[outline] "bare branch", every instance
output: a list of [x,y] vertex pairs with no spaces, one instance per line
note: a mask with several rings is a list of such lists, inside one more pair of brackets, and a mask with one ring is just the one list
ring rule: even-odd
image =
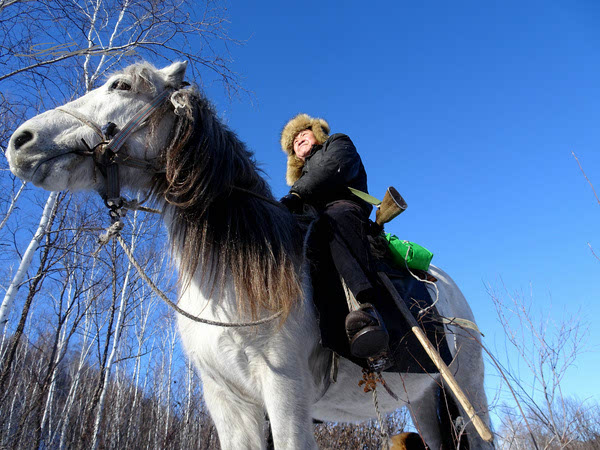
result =
[[571,152],[577,163],[583,175],[590,186],[596,199],[598,204],[600,205],[600,199],[597,194],[595,190],[593,185],[587,176],[579,160],[575,154],[574,152]]

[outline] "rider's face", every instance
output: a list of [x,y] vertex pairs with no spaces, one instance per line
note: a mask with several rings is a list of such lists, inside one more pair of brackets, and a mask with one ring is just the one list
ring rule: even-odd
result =
[[295,153],[298,158],[304,161],[306,157],[310,154],[312,147],[318,143],[311,129],[307,129],[298,134],[294,140],[293,144],[293,148]]

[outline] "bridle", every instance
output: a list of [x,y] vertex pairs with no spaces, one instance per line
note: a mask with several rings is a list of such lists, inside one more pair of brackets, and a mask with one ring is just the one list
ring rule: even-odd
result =
[[108,122],[101,127],[80,113],[61,107],[55,109],[70,115],[89,127],[100,137],[101,141],[91,148],[83,138],[82,141],[87,150],[79,150],[75,153],[85,156],[90,156],[106,180],[106,191],[103,197],[105,204],[109,209],[109,213],[113,222],[117,222],[121,216],[121,210],[125,201],[120,193],[119,170],[119,165],[140,169],[153,174],[164,172],[164,168],[157,166],[156,162],[126,155],[119,151],[129,137],[147,124],[147,120],[162,106],[172,93],[172,90],[165,90],[153,98],[151,102],[142,108],[120,129],[112,122]]
[[[119,165],[140,169],[152,174],[165,173],[164,167],[157,165],[156,162],[130,156],[119,151],[131,134],[145,126],[148,120],[166,101],[174,91],[165,89],[162,93],[153,98],[151,102],[142,108],[120,129],[112,122],[108,122],[101,127],[80,113],[61,107],[55,109],[70,115],[89,127],[100,137],[101,141],[91,148],[83,138],[82,141],[87,150],[79,150],[74,153],[86,156],[90,156],[106,180],[106,191],[103,197],[104,203],[109,209],[109,214],[114,225],[123,216],[123,207],[129,202],[120,195]],[[281,203],[257,193],[237,186],[232,186],[233,189],[258,198],[279,208],[285,208]]]
[[[125,155],[119,151],[131,134],[146,125],[147,121],[166,101],[174,91],[165,89],[162,93],[153,98],[151,102],[142,108],[120,129],[113,122],[108,122],[101,127],[80,113],[61,107],[55,109],[70,115],[89,127],[100,137],[101,141],[91,148],[83,138],[82,141],[87,150],[79,150],[74,153],[82,155],[92,157],[95,164],[106,179],[106,192],[103,198],[113,222],[106,235],[101,237],[100,241],[102,245],[115,236],[123,248],[130,261],[136,268],[141,276],[150,286],[168,305],[179,313],[194,321],[224,327],[244,327],[260,325],[275,320],[283,313],[279,311],[267,317],[256,321],[231,323],[213,321],[194,316],[181,309],[174,303],[154,284],[134,258],[133,254],[119,234],[123,226],[121,219],[123,215],[124,204],[129,209],[128,202],[120,194],[119,171],[119,165],[141,169],[153,174],[164,173],[165,169],[150,161]],[[232,189],[251,195],[280,208],[286,208],[281,203],[250,190],[234,186]]]

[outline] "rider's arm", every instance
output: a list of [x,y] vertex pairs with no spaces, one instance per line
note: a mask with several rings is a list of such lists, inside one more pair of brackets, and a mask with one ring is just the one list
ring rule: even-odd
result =
[[354,145],[348,136],[341,134],[335,134],[326,142],[319,153],[313,156],[309,164],[310,169],[291,187],[290,192],[298,194],[303,200],[308,201],[314,198],[329,197],[336,193],[346,193],[347,187],[354,178],[358,176],[361,165],[361,160]]

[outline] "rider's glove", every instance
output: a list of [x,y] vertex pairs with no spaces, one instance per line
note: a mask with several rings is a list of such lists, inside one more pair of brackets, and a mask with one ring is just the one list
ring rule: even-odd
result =
[[291,212],[295,214],[301,214],[303,210],[303,201],[299,195],[291,193],[279,199],[281,203]]

